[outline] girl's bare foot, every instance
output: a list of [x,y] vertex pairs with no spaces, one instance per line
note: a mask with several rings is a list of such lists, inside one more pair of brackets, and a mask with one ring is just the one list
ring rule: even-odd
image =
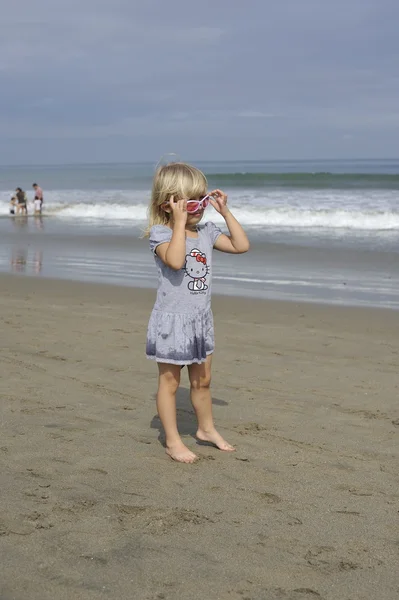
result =
[[202,429],[198,429],[196,435],[197,439],[201,441],[213,443],[216,447],[223,451],[231,452],[236,450],[235,448],[227,442],[224,439],[217,431],[216,429],[211,430],[206,432]]
[[171,445],[166,445],[166,453],[174,460],[178,462],[187,463],[191,463],[195,462],[198,458],[198,456],[192,452],[184,445],[182,441],[181,441]]

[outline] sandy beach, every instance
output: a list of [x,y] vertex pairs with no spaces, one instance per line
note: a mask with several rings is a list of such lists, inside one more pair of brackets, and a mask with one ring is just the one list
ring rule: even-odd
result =
[[213,302],[216,330],[213,382],[214,414],[221,433],[238,448],[234,456],[194,442],[195,421],[189,400],[186,372],[178,398],[178,422],[188,446],[197,451],[201,459],[194,465],[175,464],[165,455],[154,400],[157,378],[156,365],[144,357],[146,327],[155,292],[149,290],[1,275],[1,421],[0,600],[66,600],[109,598],[120,600],[396,600],[399,596],[398,560],[399,458],[399,315],[398,311],[215,297]]

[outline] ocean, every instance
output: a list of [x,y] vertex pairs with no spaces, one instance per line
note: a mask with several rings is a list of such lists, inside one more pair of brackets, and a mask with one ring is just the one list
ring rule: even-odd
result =
[[[217,255],[214,266],[214,293],[337,304],[378,306],[399,309],[399,159],[387,160],[194,162],[207,176],[210,188],[218,187],[227,191],[232,211],[248,232],[252,245],[251,252],[241,256]],[[101,281],[120,285],[154,287],[156,282],[153,260],[148,250],[148,242],[139,238],[145,221],[155,163],[47,166],[0,166],[0,270],[35,276]],[[43,218],[10,218],[8,204],[13,188],[20,186],[33,198],[32,182],[38,182],[46,194]],[[223,227],[223,220],[209,207],[203,220],[212,220]]]

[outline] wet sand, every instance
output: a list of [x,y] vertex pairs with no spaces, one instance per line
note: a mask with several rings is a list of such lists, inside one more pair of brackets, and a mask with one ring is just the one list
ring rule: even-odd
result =
[[187,445],[201,455],[197,465],[178,465],[165,456],[155,406],[156,366],[144,357],[145,331],[155,291],[1,275],[1,357],[0,364],[1,421],[0,600],[64,600],[109,598],[124,600],[198,600],[203,598],[237,600],[396,600],[399,594],[398,474],[399,394],[399,316],[397,311],[347,308],[214,297],[217,349],[214,356],[213,387],[215,420],[223,435],[238,447],[234,456],[194,442],[195,421],[189,401],[186,372],[178,396],[178,421]]
[[[219,294],[268,300],[282,300],[324,303],[337,305],[373,307],[399,309],[399,274],[398,245],[392,240],[383,248],[376,249],[377,241],[370,242],[369,238],[352,243],[343,240],[318,238],[316,234],[306,238],[298,236],[294,239],[279,237],[263,231],[249,231],[251,251],[237,257],[219,252],[215,253],[213,265],[213,290]],[[25,219],[24,225],[17,219],[0,219],[0,272],[44,276],[42,277],[146,288],[155,288],[157,280],[156,267],[146,239],[140,239],[142,228],[132,225],[121,227],[103,222],[101,226],[83,220]]]

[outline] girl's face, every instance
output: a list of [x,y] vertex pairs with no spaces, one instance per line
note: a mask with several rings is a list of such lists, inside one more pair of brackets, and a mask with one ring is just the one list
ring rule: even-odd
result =
[[[190,227],[196,226],[201,220],[204,214],[205,210],[209,203],[209,195],[207,195],[199,198],[187,200],[187,225]],[[171,210],[167,204],[165,204],[164,209],[166,212],[171,213]]]

